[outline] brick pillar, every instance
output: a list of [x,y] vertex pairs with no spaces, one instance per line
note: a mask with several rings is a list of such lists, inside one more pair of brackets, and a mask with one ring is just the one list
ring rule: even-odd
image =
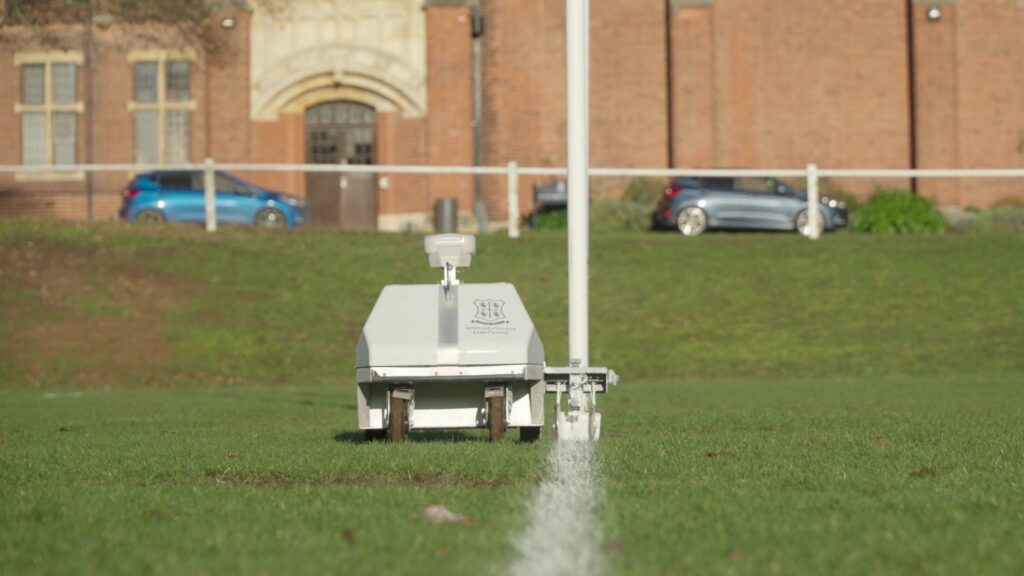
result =
[[706,168],[715,167],[715,90],[712,9],[710,2],[702,4],[685,4],[674,2],[670,12],[672,81],[671,94],[673,101],[673,165],[679,167],[695,167]]
[[[219,162],[247,162],[252,160],[250,109],[250,25],[251,15],[248,11],[233,12],[215,12],[211,18],[213,34],[219,43],[218,49],[207,55],[206,64],[210,69],[199,72],[206,74],[208,94],[203,106],[208,106],[207,115],[203,122],[208,128],[206,153]],[[221,26],[223,18],[232,18],[235,22],[234,28],[226,29]]]
[[[472,28],[470,7],[467,2],[456,0],[428,0],[425,7],[427,14],[427,159],[429,164],[437,166],[449,165],[468,166],[473,164],[472,95]],[[432,208],[438,198],[457,197],[460,211],[466,219],[472,212],[474,193],[472,176],[454,175],[434,175],[429,178],[430,203]]]
[[[956,2],[952,23],[956,28],[956,51],[957,155],[960,166],[967,168],[1024,168],[1024,3],[993,0],[962,0]],[[1024,200],[1024,179],[979,179],[961,179],[958,189],[959,205],[984,208],[1004,200]],[[950,13],[947,9],[954,6],[943,6],[944,15]]]

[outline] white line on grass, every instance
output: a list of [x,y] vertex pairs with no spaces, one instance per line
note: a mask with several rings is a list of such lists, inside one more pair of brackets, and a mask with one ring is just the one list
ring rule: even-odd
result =
[[556,441],[548,459],[550,475],[540,486],[530,508],[530,518],[528,527],[515,544],[519,557],[511,567],[512,576],[554,576],[583,574],[592,575],[600,574],[602,567],[600,550],[601,534],[594,512],[599,494],[596,455],[593,441]]

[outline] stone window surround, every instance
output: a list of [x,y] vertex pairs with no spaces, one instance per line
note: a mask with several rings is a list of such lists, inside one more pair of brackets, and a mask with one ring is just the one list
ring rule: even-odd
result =
[[[135,93],[133,88],[131,99],[127,102],[127,109],[133,116],[136,111],[158,111],[157,130],[159,164],[167,164],[167,134],[166,119],[168,111],[186,111],[193,112],[197,109],[191,86],[189,92],[190,99],[185,101],[167,101],[166,96],[166,63],[173,61],[187,61],[190,65],[189,75],[193,74],[193,65],[196,59],[196,52],[190,50],[134,50],[129,53],[127,59],[132,68],[132,83],[136,82],[134,65],[138,63],[157,63],[157,99],[152,102],[139,102],[134,100]],[[191,147],[191,135],[189,145]]]
[[[19,116],[24,113],[44,113],[46,120],[46,128],[45,133],[47,157],[47,165],[53,166],[53,113],[71,112],[77,115],[85,112],[84,103],[76,97],[76,101],[68,104],[57,104],[53,102],[53,91],[52,68],[54,64],[75,64],[77,71],[84,61],[83,53],[79,51],[45,51],[43,52],[23,52],[14,54],[14,65],[19,68],[26,65],[44,65],[44,102],[40,104],[27,104],[20,102],[20,94],[14,106],[14,112]],[[53,171],[47,172],[27,171],[15,173],[15,181],[84,181],[84,172]],[[74,145],[78,146],[78,136]]]

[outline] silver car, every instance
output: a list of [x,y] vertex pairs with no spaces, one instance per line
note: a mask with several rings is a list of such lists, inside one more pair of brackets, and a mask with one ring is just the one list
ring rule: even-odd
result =
[[[687,236],[696,236],[709,229],[795,230],[806,236],[811,233],[807,209],[807,197],[805,193],[780,181],[768,178],[676,178],[666,190],[652,218],[653,228],[675,228]],[[844,202],[822,196],[819,205],[821,232],[845,227],[848,220],[848,210]]]

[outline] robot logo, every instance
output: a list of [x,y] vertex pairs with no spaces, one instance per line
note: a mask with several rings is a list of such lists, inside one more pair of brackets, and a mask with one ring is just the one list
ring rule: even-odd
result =
[[485,299],[483,300],[475,300],[476,312],[474,323],[489,325],[493,325],[504,324],[508,322],[504,314],[503,310],[505,303],[503,300],[497,300]]

